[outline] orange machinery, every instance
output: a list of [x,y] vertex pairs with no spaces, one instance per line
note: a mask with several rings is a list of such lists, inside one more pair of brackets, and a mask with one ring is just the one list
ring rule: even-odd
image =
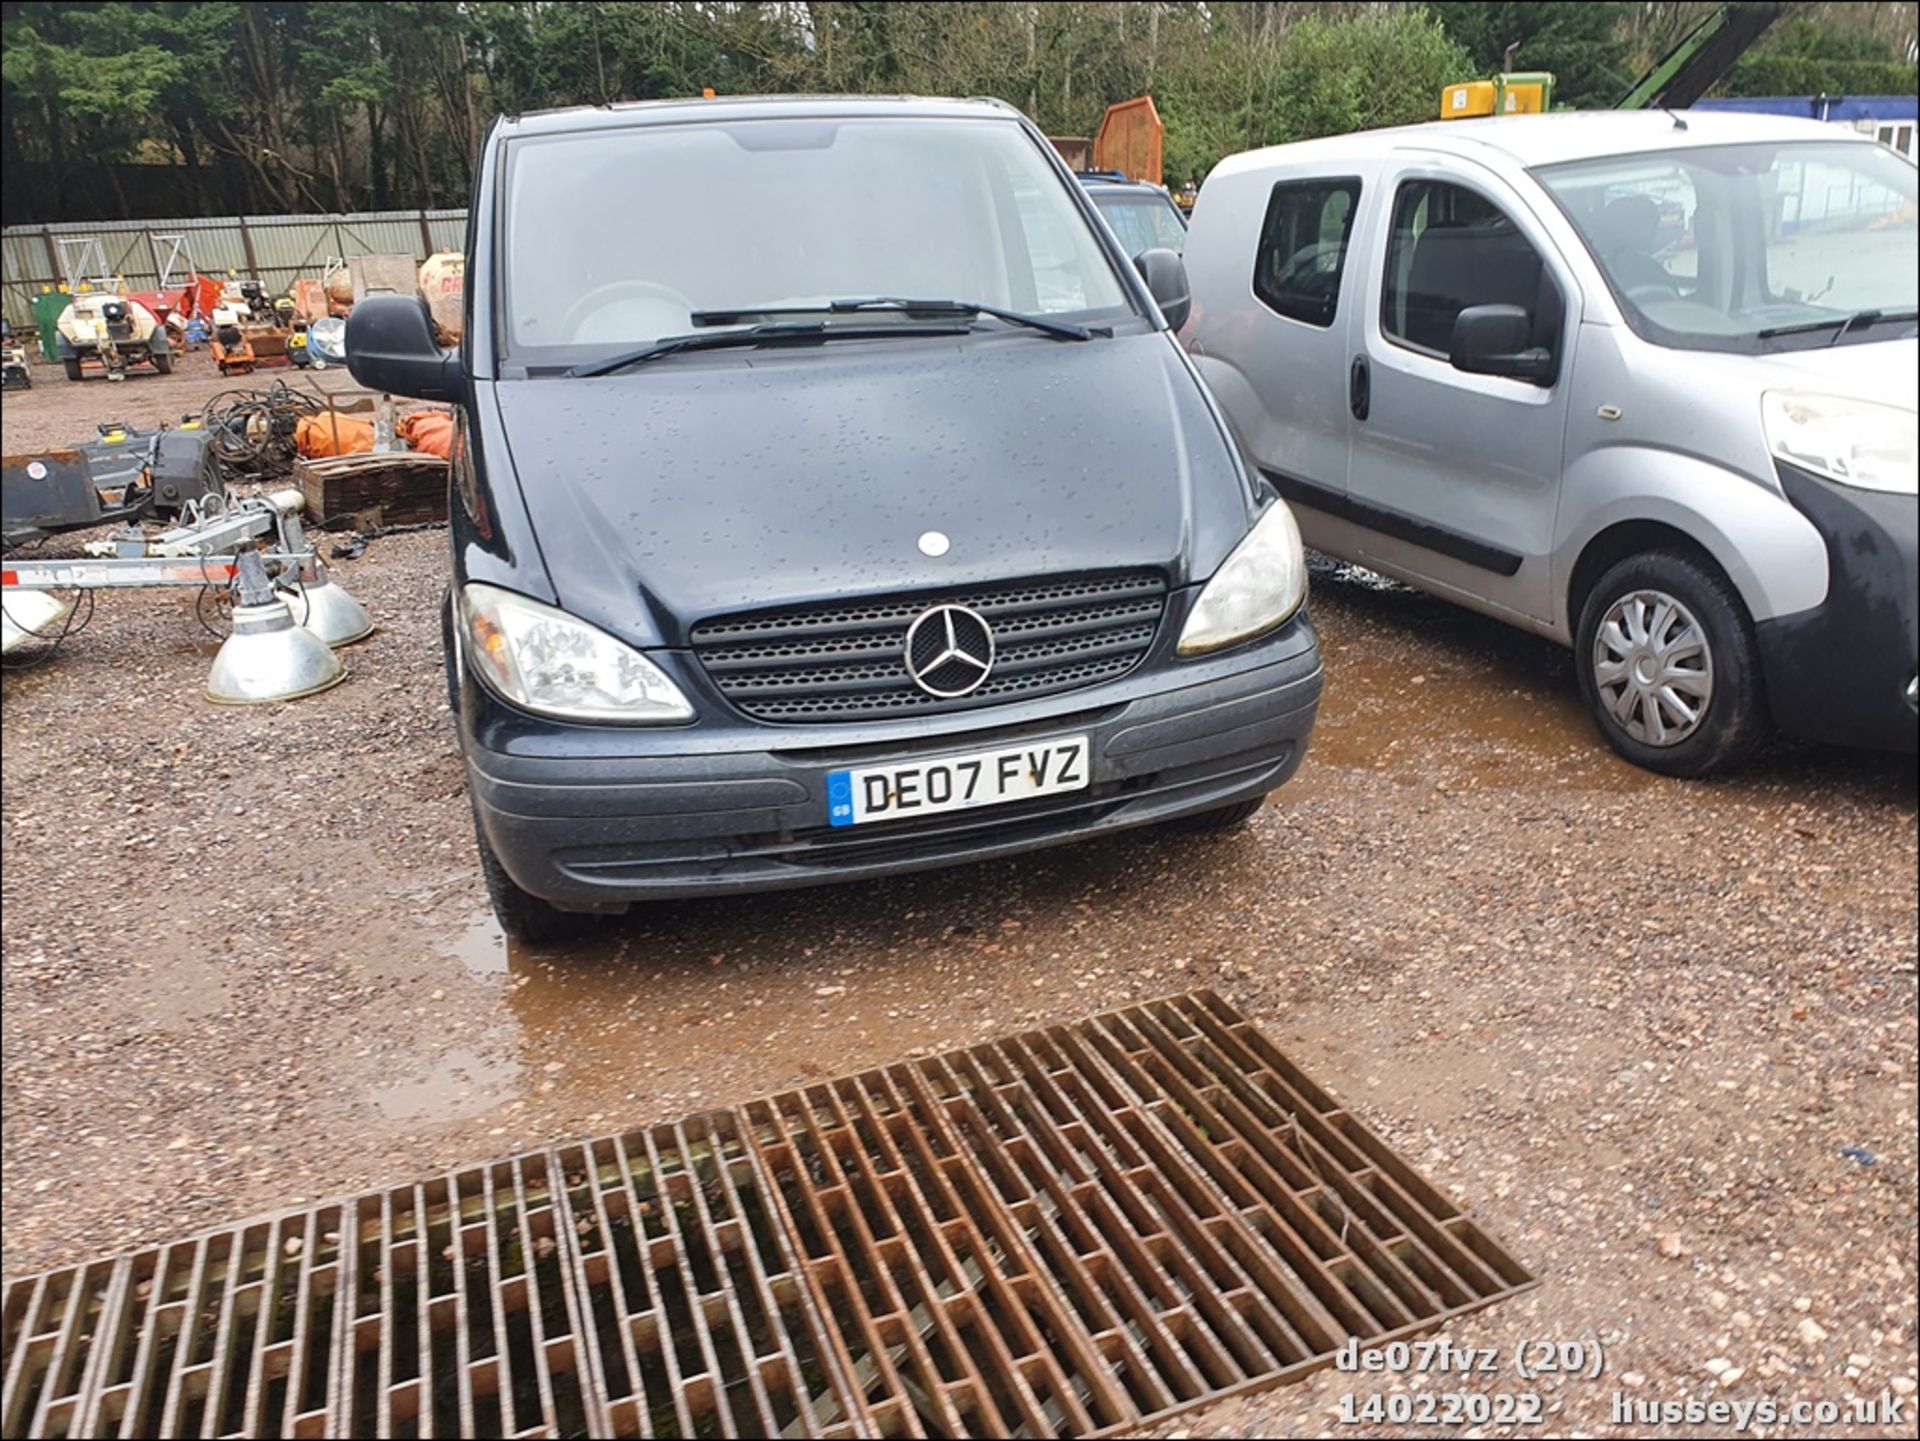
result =
[[229,308],[224,306],[215,312],[210,331],[210,343],[213,355],[222,376],[238,373],[251,373],[258,364],[258,358],[243,326]]
[[213,311],[221,302],[223,291],[221,281],[200,274],[189,249],[187,232],[149,235],[158,282],[154,290],[131,293],[130,298],[146,306],[161,323],[178,335],[190,320],[198,319],[211,325]]
[[1109,105],[1093,143],[1092,155],[1093,169],[1120,171],[1134,180],[1162,184],[1162,149],[1164,130],[1152,97],[1148,95]]
[[165,325],[176,331],[182,330],[187,321],[196,318],[210,320],[213,309],[219,304],[223,291],[221,282],[195,273],[178,286],[143,292],[131,292],[129,297],[144,305]]

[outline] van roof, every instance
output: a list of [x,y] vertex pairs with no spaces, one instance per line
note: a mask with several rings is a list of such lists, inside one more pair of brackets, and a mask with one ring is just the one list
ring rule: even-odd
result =
[[1569,161],[1671,149],[1742,143],[1827,141],[1873,143],[1872,137],[1838,126],[1804,119],[1713,111],[1573,111],[1441,121],[1355,133],[1264,148],[1229,157],[1216,168],[1217,175],[1256,171],[1272,164],[1373,157],[1409,150],[1441,151],[1468,159],[1498,154],[1529,168]]
[[1164,185],[1144,180],[1135,180],[1118,172],[1075,172],[1075,178],[1090,191],[1147,193],[1165,197],[1169,192]]
[[695,119],[753,120],[830,115],[848,117],[891,115],[936,118],[1019,118],[1019,112],[1005,102],[991,98],[952,99],[906,96],[798,95],[693,97],[559,108],[502,117],[500,123],[508,133],[520,136],[662,124],[682,124]]

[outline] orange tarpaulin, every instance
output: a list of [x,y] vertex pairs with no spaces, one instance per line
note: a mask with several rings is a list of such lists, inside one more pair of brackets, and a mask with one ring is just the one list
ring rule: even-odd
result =
[[450,459],[454,426],[453,416],[448,412],[435,410],[410,413],[397,423],[398,434],[416,451],[445,459]]
[[[295,446],[301,456],[310,459],[369,453],[374,449],[375,426],[372,420],[334,410],[300,418],[295,428]],[[395,425],[396,436],[417,452],[449,460],[454,430],[454,416],[443,410],[416,411],[400,418]]]
[[336,412],[324,412],[317,415],[300,417],[295,430],[295,447],[300,455],[310,459],[371,452],[374,444],[374,427],[372,421]]

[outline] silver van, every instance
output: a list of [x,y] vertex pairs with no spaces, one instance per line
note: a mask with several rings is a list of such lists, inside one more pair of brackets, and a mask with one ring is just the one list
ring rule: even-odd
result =
[[1555,114],[1427,124],[1270,148],[1225,159],[1201,188],[1185,253],[1194,304],[1182,336],[1250,459],[1293,504],[1306,544],[1573,646],[1582,690],[1609,741],[1633,762],[1670,775],[1699,776],[1737,764],[1769,733],[1911,752],[1916,749],[1916,364],[1916,168],[1892,149],[1829,125],[1748,115],[1657,112]]

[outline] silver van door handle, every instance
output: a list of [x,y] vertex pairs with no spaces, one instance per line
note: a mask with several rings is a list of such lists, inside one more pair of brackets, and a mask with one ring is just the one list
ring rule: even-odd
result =
[[1351,413],[1357,420],[1366,421],[1370,411],[1370,376],[1366,356],[1354,357],[1350,369],[1349,404]]

